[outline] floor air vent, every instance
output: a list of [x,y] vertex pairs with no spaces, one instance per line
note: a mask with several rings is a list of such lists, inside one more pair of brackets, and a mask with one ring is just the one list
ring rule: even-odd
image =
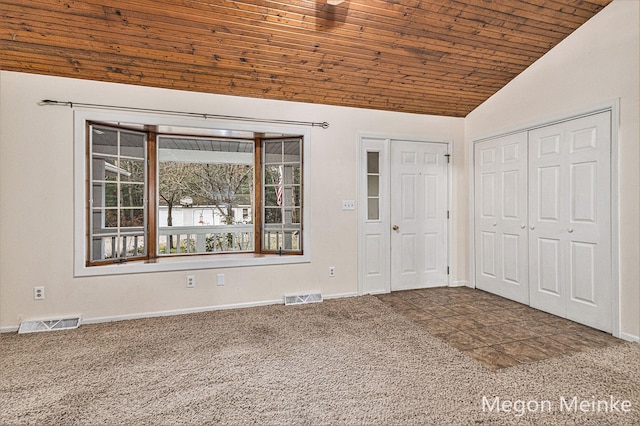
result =
[[322,302],[322,297],[321,293],[308,293],[310,294],[290,295],[285,295],[285,305],[295,305],[302,304],[315,303]]
[[73,317],[71,318],[48,320],[41,320],[25,321],[21,322],[18,332],[20,334],[47,331],[74,329],[80,325],[80,317]]

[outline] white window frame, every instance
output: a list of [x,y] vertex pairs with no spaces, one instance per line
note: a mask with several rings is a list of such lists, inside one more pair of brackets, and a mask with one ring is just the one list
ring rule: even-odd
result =
[[310,165],[308,160],[303,163],[303,188],[302,193],[304,204],[302,215],[304,250],[302,255],[291,255],[240,253],[219,254],[207,256],[159,258],[151,262],[137,261],[95,266],[86,266],[88,244],[88,226],[86,218],[87,197],[86,190],[87,152],[87,122],[103,122],[185,127],[208,129],[217,129],[271,133],[294,134],[303,136],[303,151],[305,158],[309,158],[311,134],[310,128],[306,127],[195,118],[173,116],[161,114],[146,114],[121,111],[109,111],[87,108],[74,109],[74,275],[78,277],[206,269],[309,263],[311,259],[311,222]]

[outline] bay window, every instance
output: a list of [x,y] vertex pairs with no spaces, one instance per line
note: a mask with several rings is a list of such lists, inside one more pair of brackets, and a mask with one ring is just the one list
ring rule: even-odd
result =
[[240,131],[233,132],[159,126],[88,122],[87,203],[87,266],[92,266],[133,261],[157,261],[163,258],[238,253],[269,254],[303,254],[303,136]]

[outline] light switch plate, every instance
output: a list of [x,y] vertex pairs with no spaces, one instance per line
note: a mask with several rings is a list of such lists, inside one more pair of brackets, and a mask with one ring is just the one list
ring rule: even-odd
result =
[[343,200],[342,205],[343,210],[354,210],[355,208],[355,204],[354,200]]

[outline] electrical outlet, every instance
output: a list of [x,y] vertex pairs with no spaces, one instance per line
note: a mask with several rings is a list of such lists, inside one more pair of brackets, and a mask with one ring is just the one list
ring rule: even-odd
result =
[[39,287],[34,287],[34,300],[44,300],[45,298],[45,287],[43,286],[37,286]]
[[224,286],[225,282],[225,275],[223,274],[217,274],[217,286]]
[[335,268],[334,266],[330,266],[329,269],[329,277],[335,277]]
[[195,276],[194,276],[191,275],[186,277],[186,287],[189,288],[194,288],[195,286]]

